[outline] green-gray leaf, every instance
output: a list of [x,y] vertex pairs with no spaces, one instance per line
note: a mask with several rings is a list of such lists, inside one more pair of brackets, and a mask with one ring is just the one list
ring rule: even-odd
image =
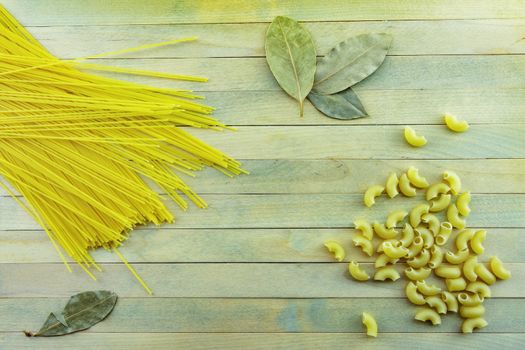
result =
[[313,90],[317,93],[328,95],[344,90],[359,82],[371,74],[381,65],[384,60],[392,41],[392,37],[385,33],[372,33],[368,34],[364,34],[353,37],[339,43],[325,56],[318,62]]
[[275,78],[281,87],[292,97],[298,101],[300,109],[300,115],[303,116],[303,106],[304,100],[312,88],[316,67],[316,51],[311,37],[307,30],[294,20],[283,16],[277,16],[270,25],[266,34],[265,47],[267,62]]
[[332,118],[345,120],[361,118],[368,116],[358,97],[352,89],[349,88],[336,94],[328,95],[324,95],[318,94],[312,91],[308,96],[308,98],[317,109],[327,116]]
[[25,332],[27,336],[56,336],[68,334],[87,329],[106,318],[112,312],[117,300],[117,296],[114,292],[101,290],[102,291],[89,291],[74,295],[70,299],[64,309],[61,313],[51,313],[46,320],[44,324],[37,333]]

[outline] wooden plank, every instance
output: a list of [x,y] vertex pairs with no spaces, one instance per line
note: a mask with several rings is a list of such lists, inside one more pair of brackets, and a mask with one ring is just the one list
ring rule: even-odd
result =
[[444,159],[487,158],[525,158],[525,124],[473,125],[468,132],[461,134],[452,132],[443,125],[423,125],[415,127],[417,133],[426,136],[428,144],[420,148],[410,147],[404,138],[402,126],[298,126],[239,127],[236,133],[219,133],[196,129],[189,132],[217,148],[240,159],[369,159]]
[[[192,263],[188,264],[134,264],[135,269],[150,286],[156,297],[170,297],[185,298],[189,297],[268,298],[297,298],[340,297],[371,298],[404,297],[404,287],[406,283],[404,278],[394,282],[371,281],[364,283],[354,281],[348,276],[347,263]],[[0,264],[0,279],[3,285],[0,291],[0,297],[66,297],[84,290],[99,289],[113,290],[121,297],[142,297],[147,294],[123,264],[101,264],[102,272],[96,272],[97,282],[92,281],[78,266],[73,266],[73,273],[68,273],[62,264],[43,264]],[[525,263],[509,263],[504,265],[512,272],[512,278],[491,286],[493,296],[501,298],[525,298]],[[372,264],[363,263],[363,268],[371,273],[374,269]],[[396,268],[401,272],[407,267],[403,264],[397,264]],[[351,254],[358,257],[361,253],[353,249]],[[442,281],[431,278],[432,282],[442,285]]]
[[[371,210],[362,204],[362,195],[330,194],[296,194],[292,195],[202,195],[211,206],[204,210],[193,208],[183,213],[170,201],[166,201],[167,206],[178,216],[174,224],[164,224],[164,228],[323,228],[349,228],[357,217],[383,221],[390,211],[397,209],[410,210],[413,206],[422,201],[422,197],[403,198],[399,196],[391,200],[379,199]],[[473,211],[467,220],[469,227],[500,228],[512,228],[525,227],[521,216],[525,209],[525,195],[515,194],[501,194],[495,195],[482,194],[473,196],[471,206]],[[4,196],[0,202],[0,230],[32,230],[41,228],[11,199]]]
[[[360,262],[372,262],[376,258],[357,253],[351,242],[355,230],[350,229],[215,229],[193,230],[160,228],[136,231],[120,250],[125,255],[127,260],[133,263],[212,262],[333,262],[333,258],[322,245],[326,240],[331,239],[338,241],[348,249],[347,260],[356,260]],[[44,231],[0,231],[0,263],[61,263],[60,259]],[[525,257],[521,249],[525,244],[525,229],[490,229],[484,244],[487,253],[479,261],[487,261],[491,255],[496,255],[508,263],[525,263]],[[98,249],[92,255],[98,263],[121,261],[115,255],[102,249]]]
[[202,93],[207,98],[203,102],[217,108],[214,114],[218,119],[230,125],[308,125],[341,124],[363,125],[398,124],[404,125],[417,124],[442,124],[442,114],[449,112],[465,118],[471,123],[521,123],[525,114],[525,106],[522,102],[525,98],[525,89],[473,90],[458,89],[426,90],[364,90],[360,89],[358,94],[370,117],[357,119],[350,122],[329,118],[315,109],[309,102],[305,103],[304,118],[298,118],[296,102],[282,91],[227,91],[215,92],[211,91]]
[[[87,56],[102,52],[108,52],[155,42],[160,42],[176,37],[187,37],[196,36],[200,39],[195,42],[133,52],[118,56],[127,58],[148,57],[164,58],[183,57],[242,57],[265,56],[263,41],[268,23],[246,24],[185,24],[113,26],[75,26],[29,27],[28,29],[40,42],[54,54],[62,58],[74,58]],[[402,21],[389,22],[381,21],[355,22],[322,22],[306,23],[305,26],[315,40],[318,55],[324,55],[339,42],[351,36],[372,32],[388,32],[395,38],[389,51],[390,55],[466,54],[508,54],[525,53],[525,20],[520,20]]]
[[101,24],[160,23],[218,23],[271,21],[277,15],[287,15],[301,21],[376,20],[431,19],[519,18],[524,16],[525,3],[521,0],[503,0],[496,2],[488,0],[465,0],[461,1],[445,0],[426,2],[403,0],[383,0],[371,2],[361,0],[349,2],[342,0],[327,0],[321,3],[315,0],[303,0],[299,6],[294,0],[284,0],[269,4],[263,0],[252,1],[248,0],[237,0],[225,2],[205,0],[187,0],[174,2],[169,0],[157,0],[153,3],[148,3],[138,0],[114,0],[110,1],[94,0],[87,2],[74,2],[66,0],[55,0],[52,5],[26,0],[6,0],[2,4],[25,25]]
[[[525,88],[525,55],[501,55],[471,56],[441,55],[439,56],[389,56],[375,73],[356,86],[356,91],[375,89],[481,89]],[[106,73],[103,75],[159,86],[206,91],[281,90],[271,73],[264,58],[181,58],[179,59],[98,59],[95,63],[156,71],[209,77],[208,83],[197,83],[119,74]]]
[[[425,333],[443,333],[458,332],[461,319],[455,314],[450,314],[443,317],[441,325],[433,327],[428,323],[417,322],[412,319],[417,308],[404,299],[263,299],[151,298],[119,298],[117,306],[109,317],[84,334],[88,334],[93,331],[106,333],[111,332],[236,332],[307,332],[362,333],[361,313],[366,310],[376,317],[381,334],[378,339],[390,332]],[[0,328],[7,331],[35,330],[39,328],[51,310],[61,310],[67,299],[44,298],[0,299]],[[523,331],[523,310],[525,299],[492,299],[485,300],[486,318],[489,323],[480,333],[492,333],[496,332],[517,333]],[[476,338],[476,334],[468,337]]]
[[88,350],[108,347],[115,350],[141,350],[148,348],[159,350],[171,350],[175,348],[198,350],[225,349],[234,350],[252,349],[257,350],[267,349],[278,350],[316,350],[322,348],[338,348],[343,344],[349,344],[358,349],[374,349],[401,348],[409,350],[414,350],[433,347],[437,344],[445,348],[451,348],[459,350],[484,349],[492,349],[503,346],[507,349],[521,349],[525,339],[525,335],[521,333],[484,333],[473,336],[467,336],[455,333],[381,333],[377,339],[371,339],[366,337],[363,332],[354,333],[197,333],[103,333],[85,332],[62,338],[26,338],[19,332],[15,333],[0,333],[0,345],[8,349],[17,349],[21,350],[32,349],[37,345],[40,350],[69,350],[73,348],[80,348]]
[[[385,182],[388,175],[394,171],[400,174],[411,166],[420,169],[420,173],[432,182],[440,181],[440,175],[446,170],[452,170],[460,175],[464,188],[474,193],[525,193],[525,159],[418,160],[301,160],[273,159],[275,160],[243,160],[243,167],[250,172],[249,176],[228,177],[213,169],[207,169],[197,173],[195,178],[184,176],[186,183],[200,194],[279,194],[306,193],[363,194],[367,184]],[[0,196],[7,196],[6,192],[0,188]],[[496,180],[499,186],[493,186]]]

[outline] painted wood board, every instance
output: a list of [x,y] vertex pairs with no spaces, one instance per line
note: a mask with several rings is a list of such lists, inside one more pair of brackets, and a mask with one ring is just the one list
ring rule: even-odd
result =
[[[525,58],[525,2],[521,0],[411,1],[407,0],[353,1],[278,1],[139,1],[48,1],[7,0],[2,3],[53,53],[66,59],[184,36],[200,36],[197,42],[97,60],[101,63],[210,77],[209,83],[200,84],[124,76],[117,77],[158,86],[189,87],[207,98],[206,102],[218,108],[216,117],[238,128],[237,132],[216,133],[191,131],[242,160],[251,175],[231,179],[209,170],[188,181],[211,206],[205,211],[191,206],[186,213],[169,204],[178,217],[174,225],[138,228],[121,250],[154,289],[154,296],[149,298],[116,257],[102,250],[94,254],[104,270],[94,283],[75,266],[69,275],[42,231],[4,192],[0,192],[0,348],[12,349],[100,349],[186,348],[193,349],[320,349],[350,344],[365,349],[441,347],[464,349],[521,348],[525,335],[525,264],[523,215],[525,211]],[[321,245],[328,238],[340,240],[348,249],[348,259],[357,259],[371,272],[371,259],[350,247],[355,217],[383,220],[394,205],[408,209],[423,199],[380,199],[371,211],[362,206],[362,191],[371,183],[383,183],[391,170],[400,173],[413,164],[430,180],[437,181],[444,170],[455,170],[473,195],[471,226],[488,229],[484,262],[494,253],[507,263],[515,278],[495,285],[492,299],[486,301],[488,327],[471,336],[458,335],[459,318],[449,314],[438,328],[412,321],[415,310],[403,297],[404,282],[359,284],[349,279],[346,263],[334,263]],[[279,89],[267,68],[262,52],[264,32],[272,17],[284,14],[300,19],[311,32],[321,55],[346,36],[372,31],[387,31],[395,37],[391,52],[378,72],[355,87],[371,117],[350,122],[328,119],[307,103],[304,118],[298,118],[296,104]],[[122,296],[112,316],[89,331],[62,338],[28,339],[19,331],[37,328],[49,312],[60,308],[71,293],[98,288],[114,289]],[[451,134],[443,127],[441,116],[446,111],[471,121],[472,129],[464,135]],[[411,149],[402,141],[402,126],[411,125],[430,139],[428,146],[419,150]],[[380,338],[366,339],[360,320],[361,311],[371,311],[380,321]]]

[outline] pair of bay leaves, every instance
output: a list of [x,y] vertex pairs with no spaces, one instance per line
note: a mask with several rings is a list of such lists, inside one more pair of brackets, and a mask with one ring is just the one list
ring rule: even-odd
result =
[[267,62],[275,78],[281,87],[292,97],[298,101],[301,115],[303,115],[304,101],[306,96],[318,110],[330,117],[338,119],[353,119],[367,116],[365,109],[354,91],[351,87],[373,73],[383,63],[393,38],[385,33],[373,33],[357,35],[339,43],[317,62],[316,51],[313,41],[309,33],[302,25],[290,18],[278,15],[271,23],[266,34],[265,47]]

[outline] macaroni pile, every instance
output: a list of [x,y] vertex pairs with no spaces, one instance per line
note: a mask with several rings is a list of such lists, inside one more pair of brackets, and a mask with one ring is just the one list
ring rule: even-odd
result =
[[[213,108],[191,101],[199,97],[186,90],[159,88],[106,78],[84,72],[76,68],[81,68],[193,81],[207,81],[203,78],[112,67],[82,62],[85,58],[70,60],[61,60],[53,56],[30,35],[1,5],[0,8],[0,174],[12,187],[0,182],[1,186],[43,227],[66,266],[71,270],[59,246],[71,257],[94,279],[90,266],[100,270],[88,251],[100,247],[112,250],[121,258],[147,290],[151,292],[118,251],[118,247],[133,228],[140,224],[173,222],[174,216],[167,209],[163,200],[143,179],[148,179],[154,183],[184,210],[188,205],[182,194],[203,209],[207,205],[177,174],[189,174],[206,166],[212,167],[228,175],[235,175],[244,172],[237,161],[192,136],[185,127],[224,129],[225,125],[210,117]],[[142,46],[86,58],[99,57],[192,40],[196,38],[187,38],[167,42]],[[13,188],[24,197],[19,199]]]
[[[354,222],[355,228],[361,232],[354,237],[353,243],[369,256],[377,255],[373,279],[379,281],[391,280],[396,281],[401,277],[395,265],[400,262],[407,265],[404,274],[409,281],[404,289],[409,302],[422,307],[415,313],[415,319],[437,325],[441,323],[441,316],[449,312],[458,312],[463,319],[461,331],[467,333],[486,326],[484,300],[491,296],[490,286],[498,279],[507,279],[511,277],[511,273],[503,267],[502,261],[493,255],[488,265],[479,262],[478,257],[484,253],[483,241],[486,237],[486,230],[467,229],[466,218],[470,213],[470,193],[462,190],[461,181],[458,175],[451,171],[444,171],[442,182],[430,185],[425,178],[421,176],[416,168],[411,167],[398,178],[397,173],[391,173],[384,186],[376,185],[369,187],[364,194],[364,204],[369,207],[373,206],[376,198],[384,193],[391,199],[401,193],[408,197],[415,197],[418,189],[426,189],[426,201],[415,206],[408,212],[401,210],[394,210],[387,217],[384,223],[374,222],[374,224],[360,218]],[[355,261],[350,261],[348,269],[351,276],[358,281],[367,281],[371,276]],[[338,261],[343,261],[345,257],[344,247],[334,241],[326,241],[325,245]],[[445,282],[443,286],[432,284],[427,280],[432,274]],[[438,218],[443,213],[444,219]]]

